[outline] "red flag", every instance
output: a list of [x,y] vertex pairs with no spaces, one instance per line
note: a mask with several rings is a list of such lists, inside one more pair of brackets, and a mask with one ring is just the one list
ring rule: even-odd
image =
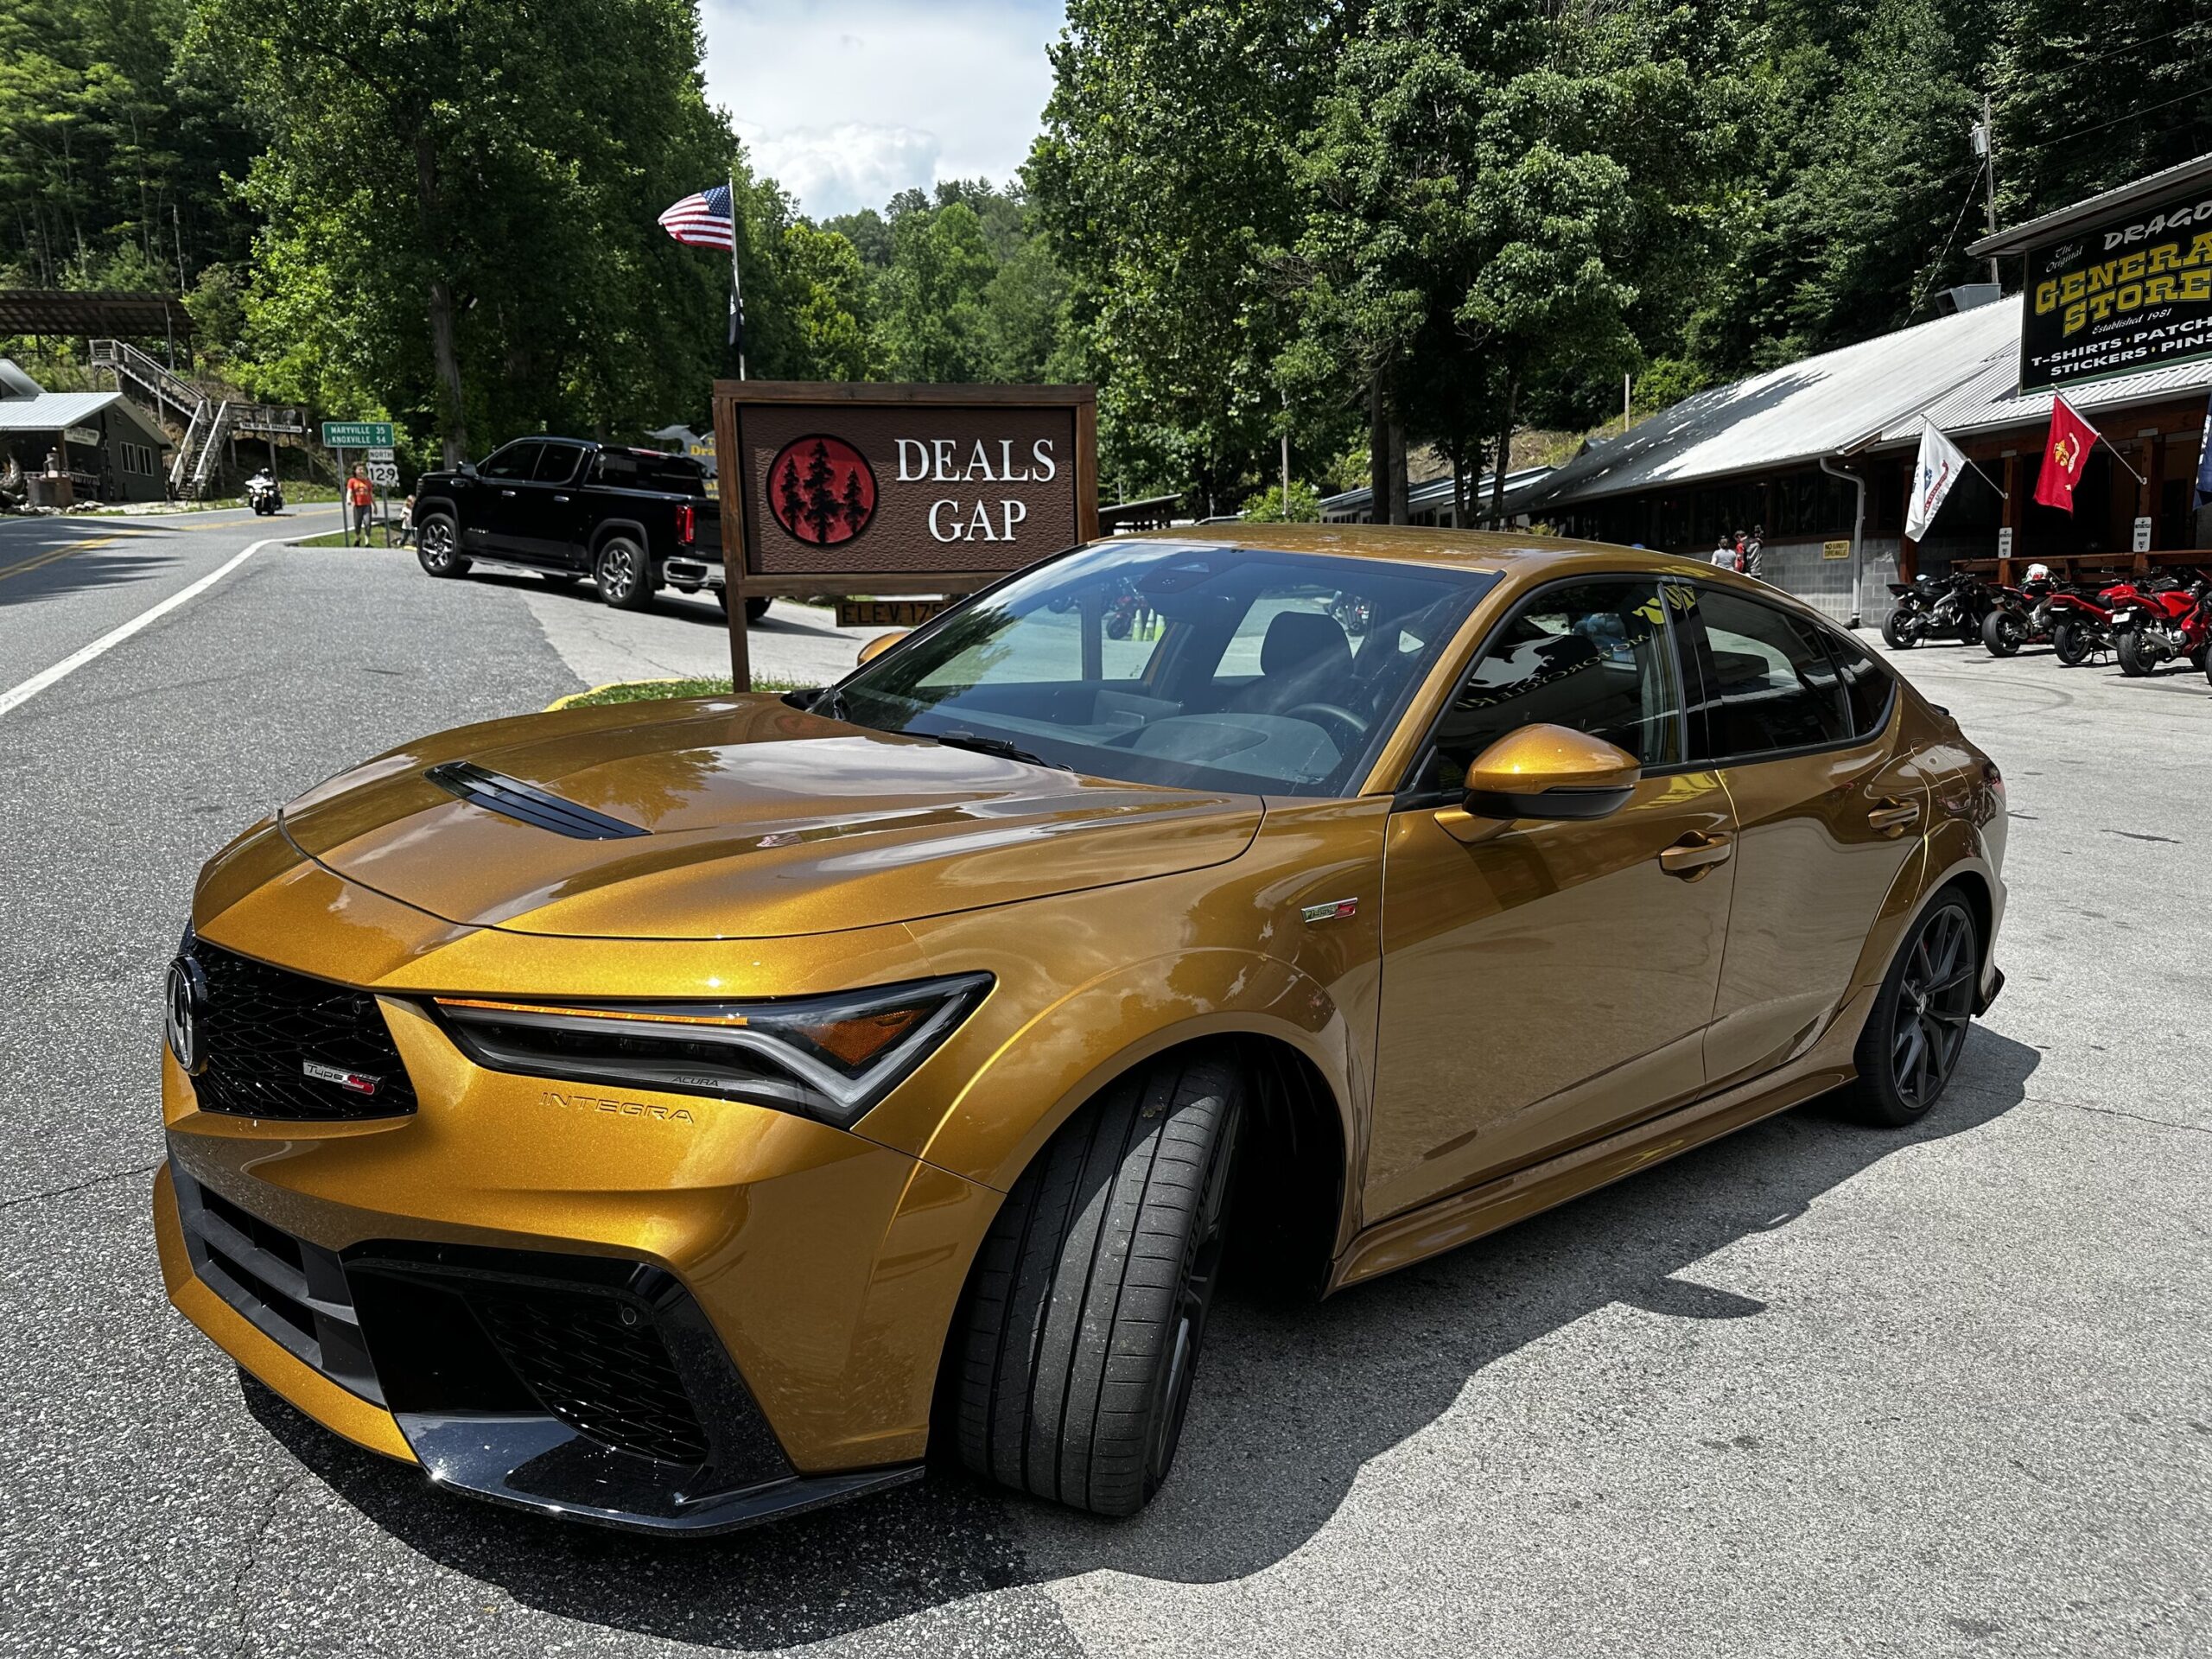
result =
[[2036,502],[2071,514],[2074,491],[2086,466],[2088,455],[2099,435],[2062,397],[2055,395],[2045,453],[2034,496]]

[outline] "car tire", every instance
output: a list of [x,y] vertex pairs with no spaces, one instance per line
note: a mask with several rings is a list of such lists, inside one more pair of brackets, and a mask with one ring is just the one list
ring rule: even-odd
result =
[[1861,1118],[1880,1126],[1902,1127],[1920,1120],[1934,1106],[1955,1070],[1971,1024],[1980,975],[1979,928],[1972,908],[1963,894],[1954,887],[1940,894],[1915,923],[1883,979],[1856,1049],[1853,1103]]
[[767,596],[755,595],[746,599],[746,614],[748,623],[759,622],[768,614],[772,600]]
[[594,557],[593,576],[602,601],[612,607],[628,610],[646,609],[654,594],[648,556],[640,544],[626,536],[613,536],[602,543]]
[[1981,629],[1981,639],[1986,648],[1993,657],[2005,658],[2015,655],[2020,648],[2020,635],[2011,624],[2012,619],[2004,611],[1993,611],[1984,620]]
[[1891,649],[1900,651],[1911,648],[1918,643],[1917,636],[1905,628],[1902,612],[1894,611],[1883,621],[1882,632],[1885,642]]
[[442,579],[464,576],[471,567],[471,562],[460,552],[458,525],[450,515],[434,512],[423,518],[418,528],[416,549],[419,564],[429,575]]
[[1105,1516],[1134,1515],[1154,1495],[1173,1464],[1221,1256],[1245,1087],[1237,1069],[1215,1056],[1163,1059],[1116,1082],[1056,1134],[1009,1192],[979,1253],[948,1353],[946,1415],[965,1466],[1008,1486]]
[[2134,677],[2148,677],[2155,671],[2156,662],[2143,651],[2140,633],[2137,630],[2128,629],[2120,632],[2115,643],[2115,653],[2123,675]]

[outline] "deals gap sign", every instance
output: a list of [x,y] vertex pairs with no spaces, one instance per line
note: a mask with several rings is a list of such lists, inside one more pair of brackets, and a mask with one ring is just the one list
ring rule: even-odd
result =
[[715,433],[734,683],[750,684],[744,598],[782,594],[962,594],[1098,535],[1095,390],[1088,386],[962,385],[721,381],[715,385]]

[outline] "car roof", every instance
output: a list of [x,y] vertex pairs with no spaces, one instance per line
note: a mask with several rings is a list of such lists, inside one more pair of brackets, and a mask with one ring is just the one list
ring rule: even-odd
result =
[[1645,574],[1713,582],[1813,615],[1818,613],[1783,590],[1697,557],[1519,531],[1478,531],[1417,526],[1361,524],[1231,522],[1148,531],[1111,538],[1112,542],[1144,541],[1179,545],[1236,547],[1252,550],[1329,555],[1366,561],[1500,575],[1511,578],[1516,589],[1557,576],[1611,573]]

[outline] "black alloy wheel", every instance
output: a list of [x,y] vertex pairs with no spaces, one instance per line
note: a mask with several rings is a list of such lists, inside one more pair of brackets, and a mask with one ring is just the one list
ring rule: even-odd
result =
[[1992,612],[1985,618],[1981,631],[1982,642],[1991,655],[2000,658],[2011,657],[2018,652],[2024,638],[2024,628],[2018,620],[2007,612],[1999,610]]
[[594,561],[594,579],[603,601],[612,607],[633,610],[645,608],[650,604],[653,588],[649,572],[649,562],[644,549],[626,537],[615,536],[603,543]]
[[1886,975],[1857,1047],[1858,1096],[1862,1113],[1874,1122],[1896,1127],[1915,1122],[1935,1104],[1956,1068],[1973,1016],[1980,964],[1976,922],[1964,898],[1952,890],[1939,897],[1916,925]]
[[416,545],[418,562],[426,573],[439,579],[464,575],[470,568],[470,561],[459,552],[457,526],[452,517],[444,514],[433,514],[423,518],[417,532]]
[[1882,631],[1885,640],[1892,650],[1910,649],[1918,643],[1918,631],[1903,609],[1892,611],[1883,621]]
[[2149,646],[2141,628],[2129,628],[2119,633],[2114,649],[2123,675],[2133,677],[2146,677],[2155,672],[2160,658]]

